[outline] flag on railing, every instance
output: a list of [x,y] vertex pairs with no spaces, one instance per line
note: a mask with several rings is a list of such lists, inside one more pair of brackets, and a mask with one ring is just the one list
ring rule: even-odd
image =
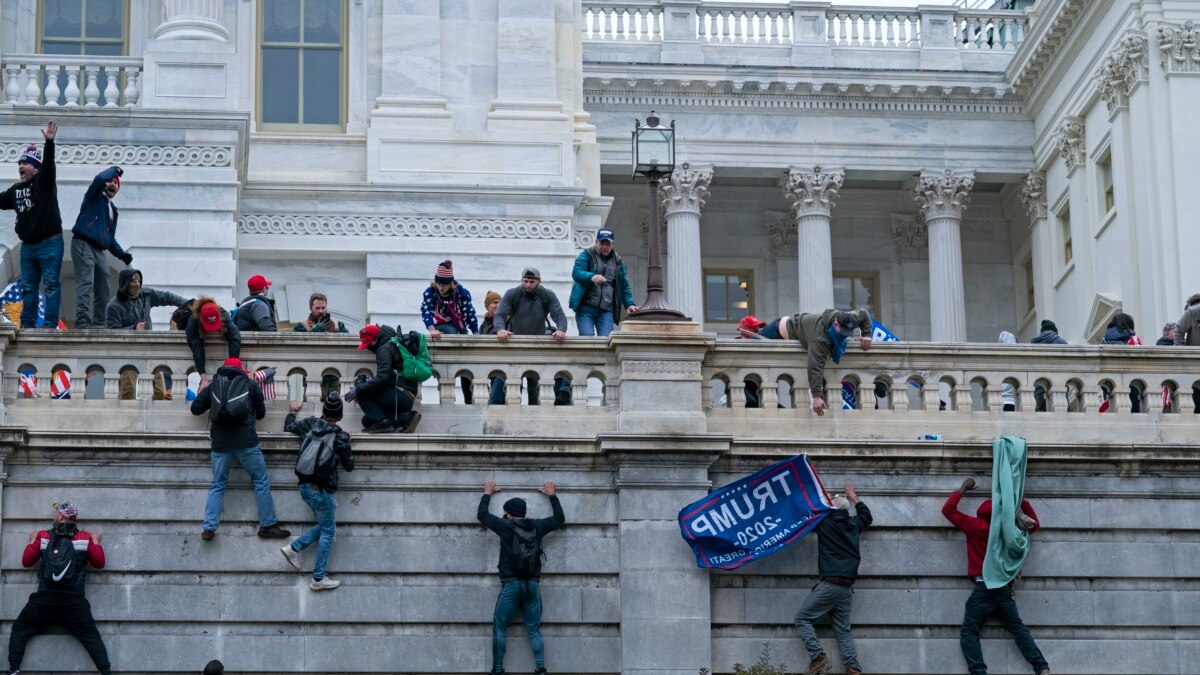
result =
[[818,476],[808,463],[807,456],[802,454],[779,463],[717,489],[705,497],[683,508],[678,517],[682,536],[693,549],[699,567],[731,570],[780,550],[813,529],[833,509]]
[[858,407],[857,396],[857,387],[851,380],[842,380],[842,409],[847,410],[853,410]]
[[59,370],[52,373],[51,388],[51,399],[61,400],[70,398],[71,383],[70,372],[66,370]]
[[[19,280],[10,283],[0,295],[0,315],[12,323],[20,324],[20,315],[23,308],[23,291]],[[36,325],[40,327],[44,326],[45,320],[46,298],[45,293],[38,293],[38,307]],[[65,331],[65,325],[60,318],[57,328]]]
[[872,340],[878,342],[900,342],[899,338],[877,320],[873,318],[872,321],[873,325]]
[[276,391],[274,377],[276,373],[276,369],[272,367],[258,370],[252,373],[252,378],[259,386],[263,393],[264,401],[274,401],[276,398]]
[[37,398],[37,376],[36,371],[31,370],[20,371],[20,393],[30,398]]

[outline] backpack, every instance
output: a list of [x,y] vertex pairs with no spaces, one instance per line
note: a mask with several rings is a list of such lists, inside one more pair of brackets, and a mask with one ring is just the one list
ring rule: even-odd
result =
[[221,376],[210,386],[211,391],[212,403],[210,407],[210,420],[215,423],[226,424],[240,423],[252,414],[251,395],[251,382],[248,376],[242,375],[231,379]]
[[525,579],[531,578],[540,572],[541,563],[545,555],[534,527],[525,528],[515,523],[512,529],[512,552],[509,558],[509,567],[518,578]]
[[[548,297],[539,286],[537,293],[541,305],[546,324],[546,335],[551,335],[558,329],[552,324],[549,312],[550,302]],[[516,314],[524,294],[523,292],[518,292],[512,302],[512,315]]]
[[192,308],[195,298],[193,298],[178,307],[172,314],[170,318],[170,322],[172,329],[179,330],[185,330],[190,319],[193,315]]
[[295,474],[303,482],[317,482],[328,478],[336,468],[336,458],[333,449],[337,434],[336,429],[319,435],[310,430],[302,440],[300,452],[295,467]]
[[257,301],[267,302],[267,300],[260,296],[251,296],[250,298],[229,312],[230,321],[240,329],[238,330],[247,330],[241,323],[238,323],[238,316],[241,309]]
[[395,372],[397,376],[408,380],[414,383],[419,384],[429,379],[432,375],[432,365],[425,335],[411,331],[408,339],[415,339],[418,344],[417,354],[413,354],[404,345],[398,336],[390,339],[390,343],[395,345],[401,356],[403,362],[401,370]]
[[41,567],[39,573],[40,579],[48,589],[66,590],[73,589],[82,570],[83,564],[77,560],[72,536],[52,531],[50,540],[46,548],[42,553]]

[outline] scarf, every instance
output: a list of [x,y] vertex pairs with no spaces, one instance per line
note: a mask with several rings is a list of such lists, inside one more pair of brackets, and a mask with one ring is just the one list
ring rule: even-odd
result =
[[448,323],[452,325],[460,331],[464,330],[466,326],[458,300],[458,293],[456,288],[450,295],[444,296],[435,292],[436,298],[436,303],[434,313],[435,324]]
[[831,346],[830,357],[835,364],[839,364],[841,359],[845,352],[848,340],[846,336],[842,335],[831,321],[826,332],[831,341]]

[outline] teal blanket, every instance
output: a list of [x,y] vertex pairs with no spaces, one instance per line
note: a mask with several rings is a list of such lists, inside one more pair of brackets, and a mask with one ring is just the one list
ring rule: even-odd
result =
[[1027,448],[1025,440],[1019,437],[1003,436],[993,443],[992,499],[993,505],[986,553],[983,565],[983,575],[986,587],[992,589],[1002,588],[1015,578],[1021,569],[1029,550],[1029,535],[1019,527],[1016,521],[1024,495],[1027,458]]

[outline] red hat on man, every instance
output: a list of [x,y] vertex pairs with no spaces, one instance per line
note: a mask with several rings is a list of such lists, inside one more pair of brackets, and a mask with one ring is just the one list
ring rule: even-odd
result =
[[229,357],[224,361],[223,366],[236,368],[240,370],[245,370],[239,357]]
[[222,324],[219,307],[214,303],[209,302],[204,304],[200,307],[199,314],[201,328],[208,332],[215,332],[221,330]]
[[371,324],[362,328],[359,333],[361,343],[358,347],[359,351],[365,349],[375,342],[379,335],[380,329],[378,325]]
[[262,291],[273,284],[261,274],[255,274],[249,278],[247,284],[248,288],[251,293],[257,293]]
[[743,336],[747,333],[755,334],[767,324],[759,320],[756,316],[748,315],[741,320],[738,325],[739,333],[739,337]]

